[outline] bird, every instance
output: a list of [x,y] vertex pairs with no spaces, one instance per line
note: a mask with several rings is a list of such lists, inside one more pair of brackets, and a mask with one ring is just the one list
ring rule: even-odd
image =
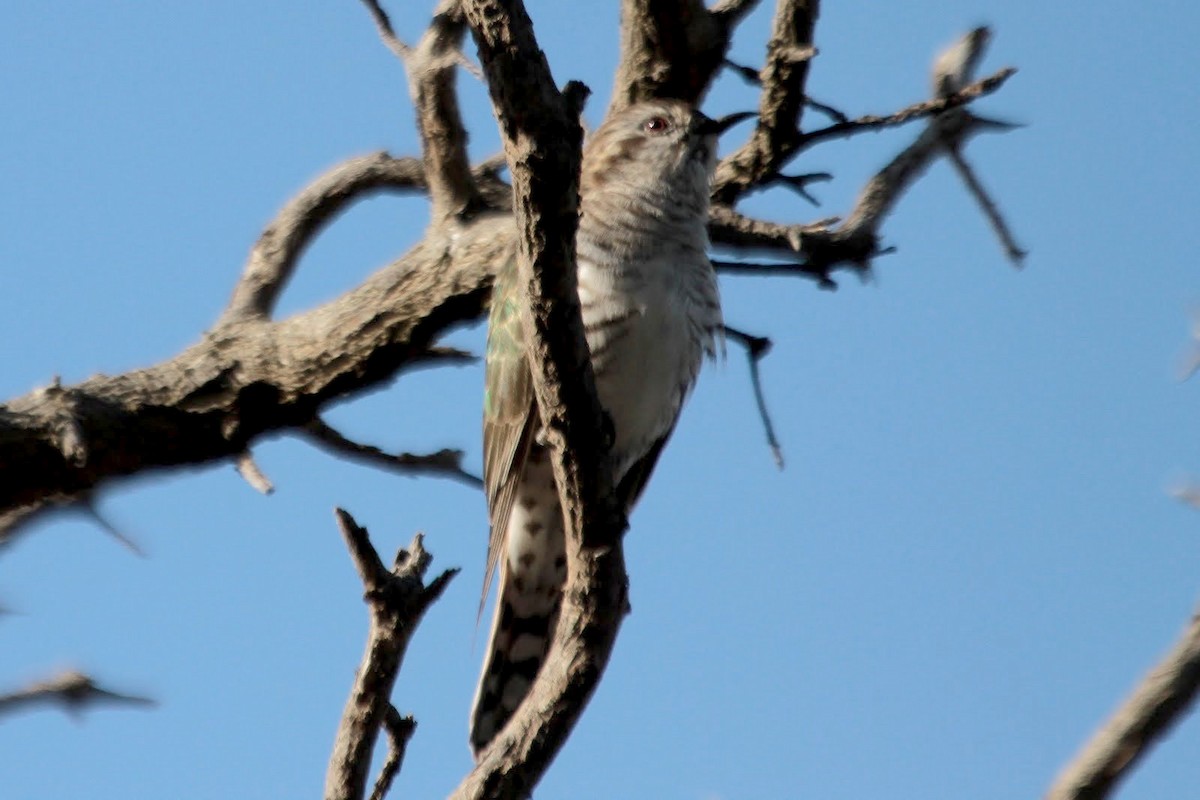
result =
[[[678,99],[637,102],[609,115],[585,143],[580,176],[580,213],[576,241],[578,294],[598,399],[611,424],[610,466],[617,499],[628,511],[637,501],[695,383],[704,357],[715,358],[723,343],[723,322],[716,277],[707,255],[709,198],[719,134],[753,114],[730,114],[716,121]],[[471,715],[469,742],[477,760],[525,698],[544,660],[558,616],[566,573],[564,523],[549,454],[538,417],[520,312],[521,294],[514,256],[499,270],[493,286],[486,351],[483,434],[484,478],[489,510],[490,534],[481,612],[492,576],[498,569],[499,581],[490,637]]]

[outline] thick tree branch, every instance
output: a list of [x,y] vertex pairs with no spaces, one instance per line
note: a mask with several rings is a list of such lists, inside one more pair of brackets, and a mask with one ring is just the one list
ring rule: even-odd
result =
[[724,2],[709,11],[701,0],[624,0],[621,5],[621,53],[609,114],[633,103],[654,98],[675,98],[698,105],[724,61],[735,26],[757,2]]
[[[407,646],[426,610],[442,593],[458,570],[446,570],[426,586],[423,578],[432,558],[424,549],[421,535],[417,534],[407,550],[400,550],[391,569],[384,566],[366,533],[345,510],[335,509],[337,522],[364,587],[364,597],[370,612],[370,625],[366,649],[340,723],[326,776],[325,800],[361,800],[365,795],[369,766],[380,728],[387,723],[394,741],[398,730],[390,698]],[[403,749],[403,743],[394,746],[398,753],[391,774],[398,768]]]
[[1100,800],[1110,795],[1118,783],[1159,740],[1188,712],[1200,691],[1200,612],[1194,614],[1183,634],[1169,653],[1149,674],[1060,774],[1044,800]]
[[[0,487],[0,522],[26,521],[36,511],[82,497],[106,480],[157,468],[196,464],[240,455],[255,436],[308,423],[325,404],[391,378],[401,370],[439,359],[432,342],[450,327],[479,317],[485,307],[494,266],[510,257],[514,243],[510,216],[496,213],[437,234],[431,234],[397,262],[373,275],[359,287],[316,309],[281,321],[239,317],[210,331],[201,341],[164,363],[116,376],[98,375],[59,391],[39,390],[0,407],[0,463],[22,467],[5,471]],[[284,240],[295,243],[301,238],[284,229],[299,205],[309,205],[311,214],[326,219],[347,189],[330,192],[341,169],[318,180],[271,225]],[[371,186],[414,187],[411,173],[392,171],[395,159],[372,157],[391,178],[374,178]],[[67,445],[62,433],[68,411],[70,429],[76,431]],[[311,231],[315,226],[307,216],[294,223]],[[61,392],[70,393],[70,404],[62,403]]]
[[611,474],[607,464],[605,435],[581,321],[574,262],[574,236],[577,223],[581,132],[577,118],[585,90],[573,84],[560,96],[534,38],[530,20],[520,0],[465,0],[464,5],[489,85],[513,179],[519,273],[529,301],[522,312],[539,411],[554,457],[554,469],[567,531],[568,576],[562,611],[547,661],[523,703],[455,793],[455,797],[524,797],[533,788],[566,738],[603,672],[626,606],[626,582],[620,537],[627,523],[612,495]]

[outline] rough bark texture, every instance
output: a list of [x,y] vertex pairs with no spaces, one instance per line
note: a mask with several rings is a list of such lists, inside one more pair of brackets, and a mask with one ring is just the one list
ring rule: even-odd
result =
[[423,579],[431,560],[418,533],[408,549],[399,552],[391,569],[382,564],[366,533],[345,510],[338,509],[336,513],[338,524],[364,588],[364,596],[370,610],[370,625],[366,649],[339,726],[326,775],[325,800],[357,800],[364,797],[372,754],[381,728],[387,727],[393,738],[394,768],[386,764],[380,781],[389,783],[403,755],[405,730],[409,736],[416,724],[409,718],[407,725],[390,704],[391,693],[410,639],[426,610],[441,594],[458,570],[446,570],[426,586]]
[[1118,784],[1149,751],[1188,711],[1200,693],[1200,612],[1197,612],[1171,650],[1135,688],[1130,696],[1099,729],[1061,773],[1045,796],[1045,800],[1099,800],[1110,795]]

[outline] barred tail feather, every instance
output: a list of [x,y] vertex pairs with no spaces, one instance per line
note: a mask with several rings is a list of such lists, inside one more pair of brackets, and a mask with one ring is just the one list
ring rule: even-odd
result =
[[507,560],[502,560],[499,595],[493,619],[488,652],[476,692],[471,716],[470,744],[476,758],[504,726],[526,696],[544,660],[559,614],[562,590],[556,588],[521,591],[520,582],[510,575]]

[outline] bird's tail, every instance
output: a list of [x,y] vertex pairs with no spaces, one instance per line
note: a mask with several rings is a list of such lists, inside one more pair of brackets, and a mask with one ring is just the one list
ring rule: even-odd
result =
[[506,558],[502,558],[497,601],[488,646],[488,652],[475,696],[471,718],[470,741],[473,753],[478,756],[504,726],[527,694],[544,660],[558,619],[561,600],[561,583],[550,584],[521,580],[532,576],[515,573]]

